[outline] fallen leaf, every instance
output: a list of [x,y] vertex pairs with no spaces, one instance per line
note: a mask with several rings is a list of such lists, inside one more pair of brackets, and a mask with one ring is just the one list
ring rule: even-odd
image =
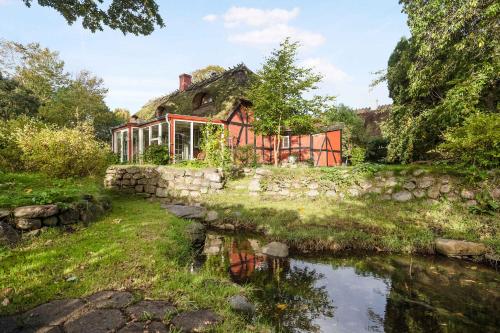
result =
[[10,300],[7,298],[5,298],[2,302],[2,306],[6,306],[10,304]]

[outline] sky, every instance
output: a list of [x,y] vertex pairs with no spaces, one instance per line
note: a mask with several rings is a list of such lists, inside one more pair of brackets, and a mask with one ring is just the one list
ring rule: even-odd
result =
[[386,67],[388,58],[401,36],[409,36],[406,19],[397,0],[318,0],[314,1],[284,0],[256,0],[252,1],[206,0],[172,1],[156,0],[166,25],[163,29],[157,28],[150,36],[135,36],[106,28],[101,32],[93,33],[82,28],[79,21],[70,26],[58,12],[50,8],[41,7],[34,2],[31,8],[26,7],[21,0],[0,0],[0,39],[10,40],[23,43],[36,42],[58,52],[68,71],[76,73],[85,68],[103,79],[108,91],[106,102],[110,108],[123,107],[134,113],[150,99],[166,94],[178,88],[179,74],[187,73],[210,64],[231,67],[243,62],[253,71],[259,70],[266,56],[285,38],[290,37],[301,44],[298,63],[310,67],[324,76],[316,94],[337,96],[336,101],[355,108],[370,107],[391,103],[385,83],[370,89],[370,83],[377,77],[373,73]]

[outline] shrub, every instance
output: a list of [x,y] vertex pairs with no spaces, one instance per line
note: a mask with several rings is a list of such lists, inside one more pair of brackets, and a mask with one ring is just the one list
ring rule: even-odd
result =
[[350,157],[351,164],[355,166],[356,165],[362,164],[365,160],[366,153],[366,149],[361,147],[353,147],[351,151],[351,159]]
[[500,166],[500,116],[497,112],[492,114],[478,113],[470,116],[464,121],[463,125],[447,131],[444,135],[445,141],[438,147],[438,151],[451,160],[467,166],[474,166],[487,169],[492,168],[496,168]]
[[204,161],[211,167],[216,167],[227,168],[230,166],[231,162],[230,150],[224,145],[227,140],[227,131],[221,126],[211,123],[206,123],[202,129],[202,133],[201,150],[205,153],[205,157]]
[[88,124],[84,124],[71,129],[67,128],[60,129],[46,126],[40,129],[37,129],[29,125],[25,126],[22,130],[18,130],[16,134],[18,145],[22,151],[22,159],[27,169],[34,171],[39,171],[51,176],[63,178],[64,177],[98,175],[102,173],[108,165],[111,160],[112,154],[108,146],[104,143],[95,139],[94,132],[92,126]]
[[164,145],[152,145],[147,148],[143,154],[143,160],[145,163],[157,165],[164,165],[168,164],[169,160],[169,151],[168,146]]
[[385,162],[387,155],[387,150],[388,140],[383,138],[373,138],[367,141],[366,148],[366,160],[373,162]]
[[242,146],[238,146],[234,148],[233,155],[233,161],[235,165],[240,166],[246,167],[247,166],[253,166],[256,164],[257,158],[254,147],[253,145],[246,145]]

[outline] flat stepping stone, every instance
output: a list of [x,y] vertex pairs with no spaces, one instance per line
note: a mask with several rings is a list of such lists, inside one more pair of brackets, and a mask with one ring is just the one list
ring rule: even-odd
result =
[[126,323],[124,316],[118,309],[98,309],[85,312],[78,316],[73,317],[64,324],[64,329],[66,333],[103,333],[116,330],[121,327]]
[[160,301],[146,300],[133,305],[125,309],[126,313],[134,320],[154,320],[152,319],[160,320],[164,320],[165,316],[172,313],[176,311],[176,309],[171,303],[164,301]]
[[110,308],[114,308],[116,309],[123,308],[132,303],[134,296],[130,292],[116,291],[102,291],[92,295],[86,298],[88,305],[92,307],[97,309]]
[[128,324],[117,332],[120,333],[167,333],[168,331],[165,325],[161,322],[157,321],[154,321],[150,323],[149,324],[140,322],[132,322]]
[[198,310],[194,311],[184,312],[178,315],[172,320],[172,324],[178,329],[182,332],[202,332],[208,329],[212,326],[216,325],[222,321],[222,318],[218,315],[210,310]]
[[53,326],[60,325],[66,321],[73,313],[84,308],[85,303],[79,299],[68,299],[64,300],[56,300],[39,306],[26,312],[22,317],[23,327],[39,328],[47,326]]
[[181,218],[202,220],[206,217],[207,212],[206,208],[202,207],[194,206],[189,206],[170,204],[166,204],[161,206],[161,207],[165,209],[174,215]]

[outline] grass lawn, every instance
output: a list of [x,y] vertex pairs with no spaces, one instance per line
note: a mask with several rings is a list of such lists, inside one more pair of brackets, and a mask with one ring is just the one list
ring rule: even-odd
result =
[[207,205],[216,209],[230,222],[235,220],[242,224],[250,224],[262,229],[273,239],[284,240],[302,251],[341,250],[346,248],[403,252],[414,252],[427,253],[433,249],[433,240],[438,237],[484,242],[496,253],[500,253],[500,215],[472,215],[462,204],[442,201],[431,204],[423,199],[404,203],[389,201],[382,201],[375,197],[365,196],[361,198],[353,198],[342,201],[323,199],[311,200],[306,198],[279,200],[250,196],[246,188],[249,178],[229,182],[227,190],[220,194],[212,195],[204,199]]
[[[53,299],[86,296],[99,290],[112,289],[123,289],[140,291],[145,297],[170,300],[181,310],[204,308],[211,308],[224,317],[224,323],[216,330],[224,332],[242,332],[247,330],[246,324],[241,317],[231,312],[226,299],[230,296],[240,293],[246,293],[245,287],[241,287],[231,282],[226,275],[219,275],[204,271],[197,273],[190,273],[190,265],[192,254],[189,243],[184,235],[184,229],[191,222],[176,218],[166,213],[157,202],[150,202],[140,198],[118,196],[113,198],[113,209],[107,216],[85,228],[79,227],[76,232],[68,233],[56,227],[44,233],[39,237],[12,250],[0,249],[0,292],[12,287],[13,292],[8,296],[11,302],[7,307],[0,307],[0,313],[5,314],[22,311]],[[67,282],[68,277],[77,277],[75,282]]]
[[60,202],[70,202],[81,197],[82,194],[98,195],[102,190],[102,179],[90,178],[79,178],[61,179],[51,178],[39,173],[4,173],[0,172],[0,207],[15,207],[24,205],[45,204]]

